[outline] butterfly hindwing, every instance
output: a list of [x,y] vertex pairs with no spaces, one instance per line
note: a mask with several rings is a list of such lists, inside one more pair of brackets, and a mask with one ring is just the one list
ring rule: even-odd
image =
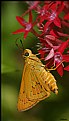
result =
[[[44,88],[46,90],[49,92],[51,92],[51,91],[55,93],[56,94],[58,94],[58,89],[56,81],[53,75],[48,71],[46,71],[45,66],[45,64],[44,66],[38,57],[37,57],[33,54],[34,55],[30,57],[31,62],[30,60],[30,66],[32,66],[32,71],[35,75],[40,83]],[[33,56],[33,60],[32,62],[32,58]]]

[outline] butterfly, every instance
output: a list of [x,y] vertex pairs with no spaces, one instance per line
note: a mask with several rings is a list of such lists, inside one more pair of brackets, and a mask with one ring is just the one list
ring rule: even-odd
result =
[[44,100],[44,99],[49,97],[51,92],[51,91],[55,93],[56,94],[58,94],[58,89],[55,78],[54,77],[50,72],[45,69],[45,64],[44,66],[40,59],[35,55],[37,54],[33,54],[31,50],[29,49],[25,49],[23,53],[22,54],[22,55],[25,60],[25,62],[23,71],[21,84],[20,89],[18,100],[17,107],[18,111],[25,111],[31,108],[36,105],[36,104],[42,100]]

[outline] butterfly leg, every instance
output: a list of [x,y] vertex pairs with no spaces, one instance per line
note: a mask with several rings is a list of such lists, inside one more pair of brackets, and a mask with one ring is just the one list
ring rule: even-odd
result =
[[63,61],[59,63],[56,67],[52,66],[49,70],[45,65],[43,65],[47,71],[56,70],[64,61],[63,59]]

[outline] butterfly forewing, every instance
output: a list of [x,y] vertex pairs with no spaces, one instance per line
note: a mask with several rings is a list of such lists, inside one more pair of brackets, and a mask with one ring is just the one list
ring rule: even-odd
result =
[[[33,100],[32,102],[31,100],[28,99],[26,94],[26,84],[25,84],[25,81],[26,81],[25,79],[26,79],[25,76],[26,75],[27,78],[28,73],[27,73],[29,71],[27,70],[27,65],[24,66],[23,77],[22,77],[21,86],[20,86],[20,92],[19,91],[18,104],[17,104],[18,111],[24,111],[27,110],[33,107],[34,105],[36,105],[38,102],[37,100]],[[28,79],[29,80],[29,78]],[[26,75],[27,74],[27,75]],[[27,89],[28,89],[28,88]],[[30,92],[30,91],[29,92]]]

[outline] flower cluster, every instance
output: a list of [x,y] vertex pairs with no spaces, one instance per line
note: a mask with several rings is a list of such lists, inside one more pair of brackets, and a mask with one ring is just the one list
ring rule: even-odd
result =
[[[15,34],[24,33],[24,39],[26,39],[28,35],[29,32],[33,33],[38,39],[40,43],[39,46],[37,42],[38,50],[37,48],[39,55],[40,53],[40,58],[44,60],[47,68],[52,68],[50,67],[55,66],[57,71],[61,77],[62,75],[63,77],[63,70],[69,71],[69,64],[68,66],[69,58],[69,49],[68,51],[69,45],[69,2],[67,1],[26,1],[26,2],[29,6],[27,11],[20,16],[16,16],[17,21],[21,24],[22,28],[19,29],[12,33]],[[27,13],[29,16],[29,21],[26,21],[24,18],[24,17]],[[35,11],[36,16],[36,20],[34,22],[33,17],[33,11]],[[35,27],[39,28],[38,29],[38,31],[35,30]]]

